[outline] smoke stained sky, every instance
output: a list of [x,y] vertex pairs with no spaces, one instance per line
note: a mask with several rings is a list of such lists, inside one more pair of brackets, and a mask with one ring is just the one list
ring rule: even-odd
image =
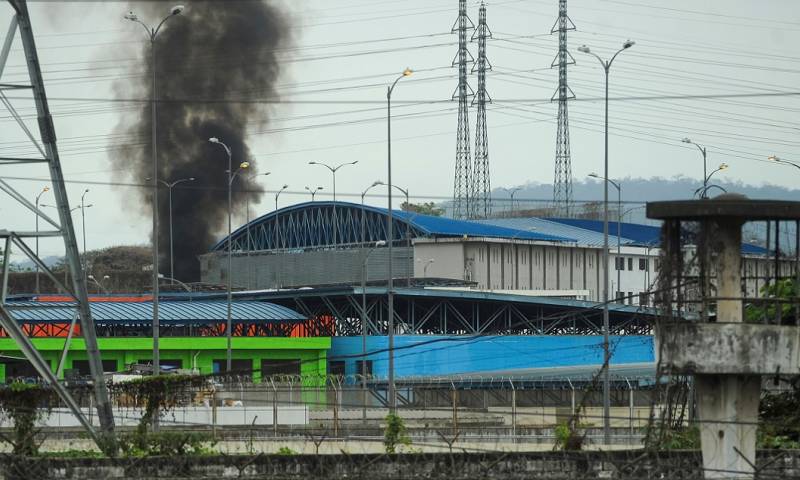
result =
[[[246,195],[250,195],[250,202],[257,204],[261,196],[252,180],[254,174],[266,170],[252,156],[246,141],[246,127],[263,128],[269,121],[269,111],[257,103],[239,102],[169,102],[172,99],[240,98],[247,95],[272,96],[279,71],[277,52],[287,43],[288,32],[283,14],[268,2],[245,0],[241,1],[195,1],[181,14],[168,19],[156,37],[156,98],[160,100],[157,107],[158,178],[167,182],[193,177],[194,181],[174,190],[172,199],[175,277],[185,281],[199,281],[199,265],[196,256],[207,251],[227,222],[228,157],[222,146],[208,142],[209,137],[217,137],[232,150],[234,173],[242,162],[249,162],[250,168],[240,170],[233,182],[233,204],[236,211],[243,209]],[[128,80],[118,83],[117,91],[121,98],[128,98],[133,91],[149,99],[151,95],[151,67],[150,46],[148,42],[142,55],[143,65],[132,64],[132,71],[146,71],[133,84]],[[167,188],[159,190],[159,249],[161,253],[160,272],[169,274],[169,200]],[[133,162],[133,179],[152,178],[152,156],[149,148],[135,148],[123,155],[111,158],[111,162]],[[133,134],[149,143],[152,127],[150,105],[145,105],[139,113],[121,124],[118,133]],[[141,2],[129,6],[147,25],[161,20],[166,11],[164,2]],[[151,213],[152,194],[146,188],[130,192],[145,217]]]

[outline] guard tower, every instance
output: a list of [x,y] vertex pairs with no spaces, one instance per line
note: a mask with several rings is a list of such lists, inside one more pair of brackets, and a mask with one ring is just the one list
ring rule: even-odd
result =
[[[792,222],[797,226],[800,221],[800,202],[751,200],[741,195],[727,193],[712,199],[647,203],[647,217],[664,220],[662,240],[663,256],[660,282],[658,290],[664,314],[655,329],[659,363],[663,373],[694,376],[697,409],[696,418],[700,433],[705,478],[754,478],[754,473],[758,411],[763,376],[796,375],[800,372],[800,333],[797,303],[798,263],[779,262],[782,249],[766,250],[775,254],[774,282],[794,279],[794,294],[788,297],[747,298],[742,276],[742,226],[747,222]],[[778,267],[793,264],[794,269]]]

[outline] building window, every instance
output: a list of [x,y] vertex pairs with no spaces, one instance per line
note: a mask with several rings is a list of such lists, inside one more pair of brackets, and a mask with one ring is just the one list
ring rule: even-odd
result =
[[624,304],[624,292],[620,291],[617,291],[616,294],[616,300],[618,304]]
[[[366,375],[370,377],[373,373],[373,360],[366,360]],[[363,368],[363,360],[356,360],[356,375],[364,375]]]
[[346,366],[345,361],[329,361],[328,364],[329,370],[329,374],[333,376],[340,377],[340,378],[345,376],[345,372]]
[[[232,368],[231,373],[241,375],[252,375],[253,366],[252,361],[248,359],[232,359],[231,366]],[[216,359],[212,361],[212,369],[214,373],[223,373],[227,372],[227,359]],[[161,360],[162,366],[165,360]]]
[[274,375],[300,375],[300,359],[264,359],[261,363],[261,367],[262,377]]
[[639,270],[643,270],[644,271],[648,270],[648,259],[644,258],[640,258],[639,261]]
[[654,259],[654,270],[657,271],[659,270],[660,264],[660,260],[658,259]]
[[640,292],[639,295],[639,305],[642,306],[647,306],[649,302],[648,293],[646,292]]
[[633,270],[633,259],[634,258],[630,257],[626,260],[628,260],[628,270],[631,271]]
[[615,269],[618,270],[624,270],[624,264],[625,260],[624,257],[615,257]]
[[628,305],[633,305],[633,292],[629,292],[631,291],[627,292],[627,301]]

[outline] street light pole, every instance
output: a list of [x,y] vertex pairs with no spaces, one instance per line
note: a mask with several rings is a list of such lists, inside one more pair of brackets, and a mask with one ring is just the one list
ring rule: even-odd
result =
[[233,273],[232,266],[232,183],[236,176],[241,170],[246,169],[250,166],[248,162],[241,162],[236,172],[232,172],[232,151],[227,145],[215,137],[211,137],[208,141],[223,147],[228,157],[228,227],[227,247],[228,253],[227,292],[227,310],[226,335],[227,339],[226,360],[226,373],[230,374],[232,367],[232,277]]
[[387,200],[387,254],[388,258],[387,265],[387,276],[388,340],[388,395],[390,413],[394,414],[396,410],[396,396],[394,380],[394,330],[393,263],[392,253],[393,237],[392,183],[391,148],[391,95],[399,80],[412,74],[412,70],[407,67],[394,81],[387,90]]
[[[617,287],[621,292],[621,272],[624,267],[621,258],[621,222],[622,218],[621,197],[621,184],[617,181],[610,179],[604,179],[613,185],[618,190],[618,210],[617,233],[617,257],[615,268],[617,272]],[[602,178],[595,173],[594,173],[588,175],[595,178]]]
[[[502,187],[498,187],[502,190],[505,191],[510,194],[510,211],[514,211],[514,196],[516,192],[522,189],[522,187],[517,187],[510,189]],[[510,216],[510,212],[505,215]]]
[[159,291],[158,262],[159,258],[158,243],[158,185],[157,136],[156,53],[155,42],[160,29],[168,19],[180,14],[184,9],[184,5],[176,5],[171,8],[169,14],[154,28],[148,26],[140,20],[135,13],[130,12],[124,16],[125,19],[140,24],[146,31],[150,42],[152,83],[151,90],[151,118],[152,130],[151,134],[152,148],[152,162],[153,174],[152,178],[153,226],[152,230],[153,264],[153,351],[153,370],[155,374],[160,374],[159,335],[160,331],[159,314]]
[[332,210],[333,236],[332,240],[334,248],[337,246],[337,232],[338,228],[336,210],[336,172],[345,165],[354,165],[358,163],[358,160],[350,162],[346,162],[333,167],[325,163],[313,161],[308,162],[309,165],[320,165],[328,169],[332,173],[333,183],[333,206]]
[[376,180],[368,187],[362,192],[361,197],[361,242],[362,246],[366,242],[365,233],[366,226],[365,219],[365,197],[369,190],[377,186],[381,185],[385,185],[385,183],[379,180]]
[[361,284],[362,296],[362,317],[361,321],[362,325],[362,367],[361,371],[362,377],[362,402],[364,406],[363,410],[363,420],[366,421],[367,382],[367,347],[368,325],[368,319],[366,303],[366,287],[367,265],[371,253],[377,248],[386,244],[386,241],[377,241],[371,249],[366,254],[362,266],[362,280]]
[[[406,199],[406,209],[410,208],[409,197],[409,189],[404,189],[396,185],[392,186],[403,193]],[[409,234],[409,228],[406,228],[406,235],[405,233],[406,241],[406,247],[410,252],[411,246],[411,240]],[[407,275],[407,288],[411,288],[411,276],[412,272],[408,270]],[[411,253],[412,257],[412,270],[413,268],[413,253]]]
[[[39,206],[39,202],[42,195],[50,190],[49,186],[45,186],[35,197],[35,205],[36,209],[35,216],[35,227],[37,235],[35,245],[37,259],[39,256],[39,212],[38,214]],[[35,293],[40,294],[40,279],[39,274],[40,270],[38,264],[36,265],[35,286]]]
[[[603,399],[604,441],[607,446],[611,441],[610,423],[610,379],[609,320],[609,292],[608,288],[609,264],[609,250],[608,233],[609,229],[608,200],[608,188],[609,182],[604,182],[604,242],[603,257],[604,263],[603,308],[603,330],[604,338],[603,343],[604,359]],[[595,56],[601,64],[605,73],[605,91],[604,172],[603,178],[609,179],[608,138],[609,70],[615,58],[623,51],[636,44],[631,40],[627,40],[620,49],[607,62],[593,52],[585,45],[579,46],[578,51]]]
[[83,267],[84,275],[88,274],[87,273],[87,264],[88,264],[86,256],[86,239],[85,216],[85,210],[87,207],[84,202],[85,196],[89,191],[89,189],[85,189],[81,197],[81,203],[80,210],[81,208],[82,225],[83,247]]
[[167,182],[163,180],[158,181],[168,188],[169,202],[169,226],[170,248],[170,278],[174,279],[174,275],[173,232],[172,197],[172,190],[174,186],[184,182],[194,181],[194,177],[187,178],[181,179],[171,182]]
[[707,173],[707,151],[706,147],[700,145],[694,142],[686,136],[682,141],[684,143],[695,145],[701,153],[703,158],[703,195],[701,195],[701,199],[705,199],[708,198],[706,194],[708,187],[708,180],[710,176]]
[[311,201],[314,202],[315,200],[315,196],[318,192],[319,191],[323,190],[323,186],[319,186],[315,188],[311,188],[308,186],[303,187],[310,193],[311,197]]

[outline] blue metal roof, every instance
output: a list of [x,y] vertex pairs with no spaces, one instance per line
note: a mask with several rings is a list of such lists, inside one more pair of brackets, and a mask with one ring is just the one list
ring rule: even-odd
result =
[[[620,222],[620,231],[621,237],[628,239],[631,244],[650,246],[660,245],[660,238],[661,228],[657,226]],[[549,221],[573,226],[602,234],[604,229],[604,222],[600,220],[561,218],[550,218]],[[609,224],[609,235],[616,234],[617,230],[617,222],[612,220]]]
[[[203,300],[199,301],[159,301],[159,321],[163,324],[180,324],[188,322],[201,323],[215,323],[227,320],[227,302],[219,300]],[[291,309],[272,303],[257,301],[237,301],[232,303],[232,319],[233,323],[284,322],[306,321],[306,317]],[[95,323],[148,323],[152,321],[153,306],[151,302],[90,302],[91,313]],[[7,304],[16,319],[21,322],[54,323],[65,323],[71,321],[76,312],[75,303],[67,302],[12,302]]]
[[[596,247],[602,247],[604,243],[604,238],[602,233],[571,225],[537,217],[516,217],[512,218],[493,218],[479,221],[483,223],[504,227],[525,230],[533,230],[546,233],[575,239],[578,245]],[[609,243],[613,245],[617,244],[616,227],[616,223],[610,225],[610,232]],[[631,239],[621,236],[620,241],[623,246],[636,243]]]
[[[406,221],[430,235],[435,236],[461,236],[522,239],[561,242],[575,242],[576,239],[548,232],[534,231],[475,221],[460,220],[444,217],[425,215],[412,212],[393,210],[393,215]],[[389,210],[380,208],[384,213]]]
[[[317,201],[295,204],[261,216],[235,230],[231,236],[234,251],[259,250],[285,249],[322,247],[345,244],[371,243],[379,240],[388,241],[386,226],[387,209],[347,202]],[[546,232],[529,231],[470,221],[421,214],[393,209],[393,237],[396,242],[407,238],[430,237],[481,237],[562,242],[575,242],[574,238],[560,236]],[[211,247],[211,251],[223,251],[227,249],[227,236]],[[336,209],[335,222],[333,213]]]
[[[621,236],[630,240],[630,245],[656,246],[660,245],[660,238],[661,228],[658,226],[639,224],[622,222],[620,226]],[[551,218],[547,220],[554,222],[573,226],[603,234],[603,220],[576,219],[561,218]],[[766,249],[757,245],[746,243],[742,243],[742,253],[754,255],[763,255],[767,253]],[[616,222],[609,223],[609,234],[616,233]]]

